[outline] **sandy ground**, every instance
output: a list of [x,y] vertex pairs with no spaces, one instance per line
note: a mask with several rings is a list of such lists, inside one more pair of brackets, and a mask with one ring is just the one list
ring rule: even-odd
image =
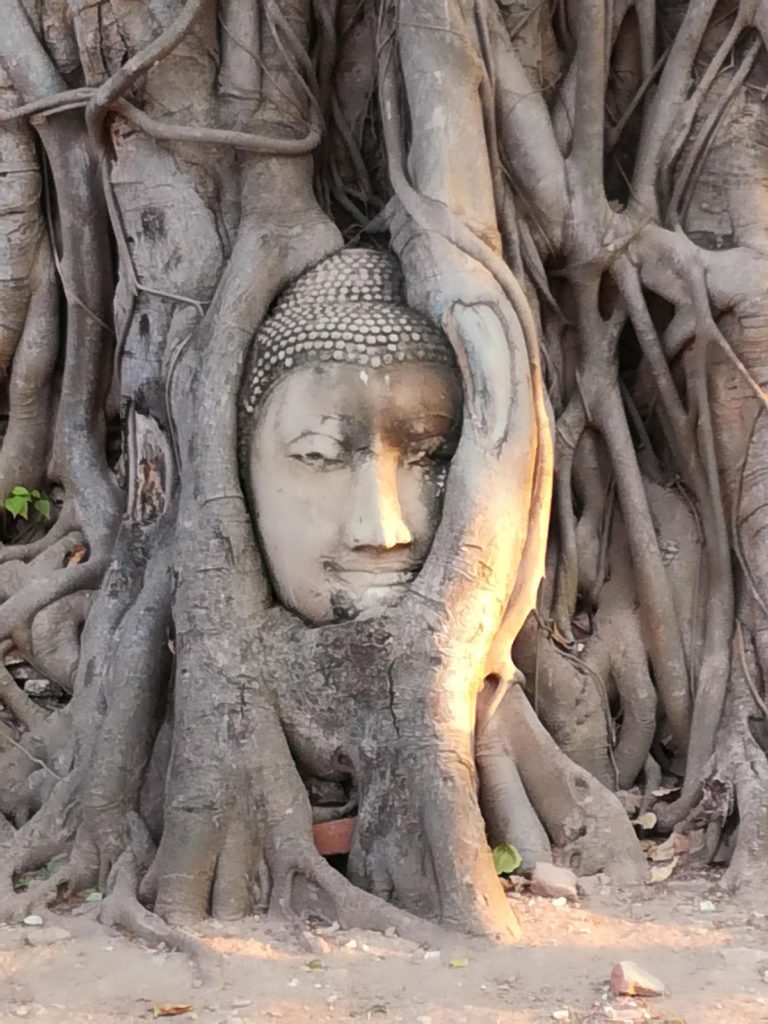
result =
[[[395,937],[363,932],[314,931],[304,948],[257,920],[218,927],[209,923],[200,933],[209,947],[221,954],[211,975],[203,980],[185,954],[152,950],[94,922],[99,904],[78,907],[79,913],[47,914],[45,924],[66,928],[73,937],[52,945],[29,946],[30,926],[0,927],[0,1023],[15,1024],[22,1018],[58,1024],[110,1024],[157,1019],[154,1014],[175,1004],[190,1008],[174,1019],[183,1024],[250,1024],[254,1022],[401,1022],[419,1024],[530,1024],[561,1019],[577,1024],[611,1021],[658,1020],[676,1024],[751,1024],[768,1021],[768,904],[750,906],[727,899],[711,877],[690,881],[675,881],[628,892],[605,887],[576,905],[560,906],[552,900],[520,894],[512,897],[524,934],[515,947],[494,948],[450,937],[438,953]],[[654,999],[615,999],[607,993],[612,964],[629,958],[662,980],[670,994]]]

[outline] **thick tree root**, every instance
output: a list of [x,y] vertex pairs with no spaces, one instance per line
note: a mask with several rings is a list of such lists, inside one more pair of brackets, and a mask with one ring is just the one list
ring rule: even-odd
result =
[[[608,873],[617,884],[635,884],[644,880],[646,870],[645,862],[632,828],[618,799],[563,754],[538,720],[522,690],[516,686],[507,694],[495,715],[480,727],[477,743],[481,780],[493,780],[498,771],[496,760],[504,756],[516,767],[530,807],[535,813],[551,843],[553,860],[572,868],[578,874]],[[496,835],[501,835],[501,823],[507,821],[505,840],[516,845],[515,826],[521,825],[522,836],[528,841],[534,836],[534,853],[541,849],[541,833],[530,824],[526,825],[521,809],[511,804],[515,789],[507,793],[498,811],[494,805],[489,813]]]
[[745,643],[740,622],[732,646],[731,691],[716,753],[706,780],[703,803],[690,814],[690,822],[700,826],[704,824],[714,835],[710,840],[713,856],[726,822],[738,808],[738,823],[730,863],[722,881],[723,886],[733,891],[740,890],[752,896],[766,891],[765,865],[768,858],[768,760],[765,749],[757,741],[755,735],[764,724],[764,713],[756,706],[748,684],[748,677],[757,678],[757,668],[751,643]]
[[134,812],[127,815],[126,826],[128,845],[116,861],[107,884],[107,894],[100,907],[99,919],[103,924],[122,928],[127,932],[154,947],[164,946],[187,953],[204,976],[210,974],[216,957],[200,938],[182,928],[170,925],[157,915],[149,911],[139,902],[138,895],[140,879],[147,869],[155,852],[154,845],[141,819]]
[[556,645],[550,631],[543,628],[533,614],[523,627],[514,648],[514,656],[527,681],[527,691],[535,704],[544,724],[562,750],[576,763],[610,789],[616,787],[616,774],[611,761],[610,713],[607,700],[608,673],[599,674],[604,667],[598,663],[597,669]]
[[[296,894],[297,878],[302,877],[317,889],[318,902],[314,906],[323,916],[339,923],[344,929],[365,928],[383,932],[392,927],[402,937],[421,944],[435,945],[445,941],[446,933],[444,929],[396,907],[377,896],[353,885],[333,868],[315,851],[308,847],[303,856],[287,873],[282,865],[278,871],[273,870],[273,890],[269,913],[290,921],[297,912]],[[298,905],[304,913],[307,906],[302,899]],[[309,908],[311,913],[312,899],[310,895]]]

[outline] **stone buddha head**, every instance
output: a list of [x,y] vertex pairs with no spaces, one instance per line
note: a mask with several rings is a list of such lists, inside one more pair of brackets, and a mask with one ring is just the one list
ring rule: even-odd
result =
[[243,386],[240,413],[241,464],[263,554],[279,601],[312,625],[341,621],[397,602],[422,567],[439,522],[446,474],[460,435],[462,411],[462,386],[449,341],[431,322],[405,305],[402,276],[397,260],[390,253],[350,248],[320,263],[285,291],[256,335]]

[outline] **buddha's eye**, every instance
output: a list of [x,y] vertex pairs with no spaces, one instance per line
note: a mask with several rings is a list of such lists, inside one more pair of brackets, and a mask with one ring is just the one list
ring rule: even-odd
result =
[[447,442],[445,438],[433,438],[412,446],[406,456],[405,464],[411,466],[434,467],[444,466],[450,461],[455,447]]
[[293,454],[291,457],[305,465],[317,469],[322,469],[326,470],[339,467],[343,465],[343,460],[338,458],[330,458],[322,453],[315,451]]
[[289,446],[288,454],[290,458],[313,470],[322,471],[330,471],[342,467],[345,463],[344,450],[337,440],[323,435],[310,435],[298,439]]

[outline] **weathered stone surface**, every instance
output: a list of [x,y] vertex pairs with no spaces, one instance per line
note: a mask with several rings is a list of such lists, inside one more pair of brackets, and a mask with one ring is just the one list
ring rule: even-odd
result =
[[616,996],[624,995],[635,996],[659,996],[665,994],[666,988],[661,981],[632,961],[620,961],[614,965],[611,974],[610,984],[612,993]]
[[730,947],[721,950],[720,954],[727,964],[735,965],[749,965],[768,964],[768,950],[760,949],[749,947]]
[[28,932],[25,936],[27,944],[36,947],[48,945],[67,940],[71,938],[70,932],[63,928],[53,927],[36,928]]
[[20,948],[24,943],[24,934],[21,929],[17,928],[0,927],[0,952],[11,951]]
[[577,880],[575,874],[569,869],[557,866],[547,862],[537,862],[534,868],[531,880],[530,892],[535,895],[553,898],[563,897],[575,901],[577,897]]

